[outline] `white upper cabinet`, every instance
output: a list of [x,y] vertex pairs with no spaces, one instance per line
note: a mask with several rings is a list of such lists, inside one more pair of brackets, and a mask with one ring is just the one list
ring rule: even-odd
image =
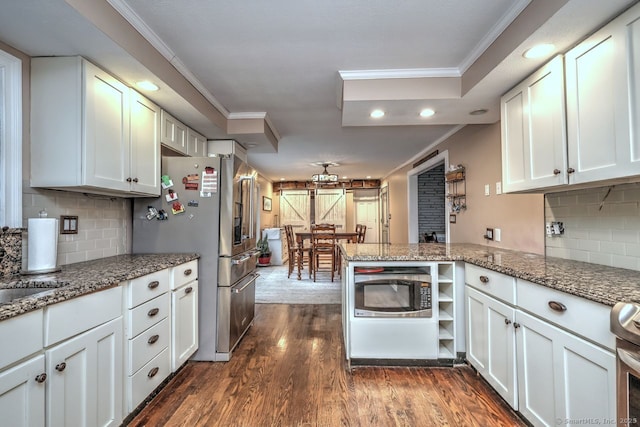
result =
[[503,188],[504,192],[522,191],[568,183],[566,173],[566,139],[563,60],[561,56],[557,56],[542,68],[504,95],[501,100]]
[[187,154],[187,126],[171,115],[166,111],[162,109],[161,116],[161,143],[171,149],[182,154]]
[[557,57],[502,97],[501,101],[503,190],[507,192],[562,189],[565,184],[601,185],[606,182],[640,176],[640,5],[635,5],[565,54],[564,59],[564,72],[561,57]]
[[194,157],[198,157],[207,156],[207,139],[202,135],[188,127],[187,132],[187,155]]
[[160,123],[161,110],[158,106],[135,91],[131,91],[131,185],[134,192],[160,195],[160,182],[159,178],[161,174],[160,167]]
[[636,175],[640,175],[640,135],[638,135],[640,119],[640,90],[638,86],[640,67],[640,6],[636,6],[595,33],[566,54],[566,70],[569,173],[571,183],[581,183]]
[[[55,188],[74,191],[125,196],[148,195],[159,195],[159,190],[150,192],[148,188],[137,186],[135,181],[140,165],[131,161],[139,147],[132,145],[130,130],[130,101],[131,89],[104,71],[80,57],[52,57],[48,58],[33,58],[31,64],[32,75],[31,124],[31,186],[36,187]],[[144,158],[145,168],[152,167],[146,163],[156,163],[155,168],[159,168],[159,156]],[[154,130],[135,133],[153,133]]]

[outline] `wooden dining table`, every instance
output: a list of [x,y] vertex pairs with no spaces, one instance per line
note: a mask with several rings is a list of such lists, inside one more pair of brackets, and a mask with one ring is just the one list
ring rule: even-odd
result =
[[[354,231],[352,232],[341,232],[335,231],[336,241],[345,240],[349,243],[357,243],[358,233]],[[298,248],[302,248],[305,240],[311,240],[312,235],[312,231],[300,231],[295,233],[296,241]],[[301,252],[298,257],[298,280],[301,280],[302,258]]]

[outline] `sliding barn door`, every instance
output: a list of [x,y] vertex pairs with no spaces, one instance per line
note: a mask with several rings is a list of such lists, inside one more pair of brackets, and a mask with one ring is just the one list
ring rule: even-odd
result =
[[309,192],[306,190],[283,190],[280,199],[280,207],[281,225],[293,225],[294,231],[308,231],[310,228],[310,201]]
[[315,196],[315,224],[335,224],[336,228],[336,231],[346,231],[346,193],[344,189],[317,189]]

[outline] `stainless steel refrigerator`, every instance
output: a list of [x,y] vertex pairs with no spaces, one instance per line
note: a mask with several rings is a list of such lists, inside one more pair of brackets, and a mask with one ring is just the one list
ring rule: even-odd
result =
[[225,361],[230,359],[233,350],[252,323],[254,318],[256,267],[258,253],[256,249],[256,199],[255,172],[239,157],[230,154],[214,157],[162,157],[162,195],[158,198],[135,198],[133,209],[133,253],[195,252],[200,254],[198,275],[199,283],[199,349],[191,359],[206,361]]

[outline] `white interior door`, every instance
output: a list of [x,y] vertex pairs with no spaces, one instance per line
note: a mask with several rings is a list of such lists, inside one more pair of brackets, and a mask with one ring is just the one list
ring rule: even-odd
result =
[[378,243],[378,227],[379,223],[378,218],[378,212],[379,206],[377,198],[355,199],[355,212],[356,224],[362,224],[366,226],[365,243]]
[[335,224],[337,231],[346,231],[346,193],[344,189],[317,189],[315,197],[315,224]]
[[310,205],[309,192],[306,190],[283,190],[280,199],[280,205],[281,225],[292,225],[295,231],[310,230]]

